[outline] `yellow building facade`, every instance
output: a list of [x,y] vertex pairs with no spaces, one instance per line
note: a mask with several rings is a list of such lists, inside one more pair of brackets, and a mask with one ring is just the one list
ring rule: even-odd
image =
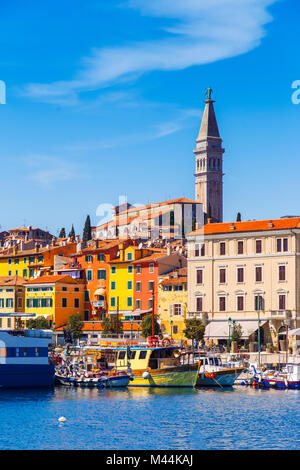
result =
[[25,284],[26,288],[25,297],[25,313],[33,313],[37,316],[43,316],[58,328],[66,324],[69,316],[76,313],[80,314],[83,320],[84,304],[84,283],[67,276],[45,276],[29,281]]
[[186,339],[184,335],[186,314],[187,310],[187,276],[179,276],[177,277],[163,280],[159,285],[159,317],[161,328],[163,334],[172,338],[175,340],[184,340]]
[[24,312],[25,296],[25,289],[24,285],[25,279],[15,276],[14,277],[2,276],[0,279],[0,328],[10,328],[14,329],[20,326],[19,323],[20,317],[14,315],[14,313],[17,314]]

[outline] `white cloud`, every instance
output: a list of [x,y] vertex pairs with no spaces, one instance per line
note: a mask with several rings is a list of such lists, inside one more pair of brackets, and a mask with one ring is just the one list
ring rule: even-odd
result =
[[48,84],[30,84],[26,86],[24,91],[26,95],[44,101],[65,104],[76,104],[78,93],[103,88],[153,70],[168,71],[184,69],[191,66],[204,64],[246,53],[258,45],[265,33],[263,26],[272,19],[265,9],[278,0],[144,0],[128,0],[128,7],[139,10],[141,14],[166,18],[174,22],[172,26],[164,28],[168,34],[167,38],[161,40],[140,42],[124,46],[94,49],[89,56],[82,59],[82,69],[78,71],[73,80],[67,81],[59,81]]
[[49,189],[64,182],[80,178],[83,176],[76,164],[69,162],[57,157],[53,157],[42,155],[34,156],[26,160],[29,167],[31,167],[31,171],[28,178],[44,189]]

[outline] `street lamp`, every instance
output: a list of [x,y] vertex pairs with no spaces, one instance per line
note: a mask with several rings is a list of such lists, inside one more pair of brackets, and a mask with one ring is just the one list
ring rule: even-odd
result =
[[230,330],[231,324],[233,328],[233,342],[235,339],[235,320],[232,320],[229,316],[228,321],[228,353],[230,353],[231,345]]
[[171,337],[172,339],[173,331],[173,320],[170,321],[171,329]]
[[256,308],[257,306],[258,322],[258,365],[260,368],[260,361],[261,345],[260,326],[261,321],[260,318],[260,312],[262,309],[262,296],[258,295],[260,296],[257,296],[257,303]]
[[130,341],[131,346],[132,344],[132,330],[133,322],[132,324],[133,320],[133,316],[131,314],[130,318],[131,326]]

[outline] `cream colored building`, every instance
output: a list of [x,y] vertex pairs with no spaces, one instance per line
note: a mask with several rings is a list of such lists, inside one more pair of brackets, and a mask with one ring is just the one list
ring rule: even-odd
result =
[[[257,341],[258,317],[261,321],[261,343],[272,343],[274,347],[283,347],[287,326],[290,332],[300,326],[300,218],[284,218],[275,220],[250,221],[227,223],[210,223],[188,235],[188,305],[187,318],[198,317],[207,324],[205,333],[206,337],[219,342],[227,339],[233,324],[229,319],[234,320],[242,326],[243,338],[252,341]],[[300,344],[300,336],[289,335],[289,344],[295,346]]]
[[25,279],[17,276],[0,276],[0,328],[12,328],[14,329],[19,327],[19,321],[21,318],[19,315],[24,312],[25,304],[25,289],[24,285]]

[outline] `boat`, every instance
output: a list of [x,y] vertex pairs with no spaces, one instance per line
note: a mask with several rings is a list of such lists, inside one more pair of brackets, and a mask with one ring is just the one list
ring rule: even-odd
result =
[[116,365],[119,371],[129,366],[132,373],[132,379],[128,385],[130,387],[195,387],[198,375],[198,363],[182,364],[181,359],[183,349],[175,346],[162,346],[158,340],[152,341],[145,346],[122,347],[118,349]]
[[253,379],[253,386],[257,386],[260,388],[290,389],[300,389],[300,364],[290,364],[288,363],[282,370],[278,371],[271,370],[267,370],[263,372],[255,372]]
[[[65,348],[63,355],[54,358],[56,364],[55,373],[55,377],[56,383],[67,386],[86,388],[114,388],[127,387],[132,377],[128,370],[118,370],[115,365],[116,352],[111,349],[102,349],[78,348]],[[108,360],[113,362],[109,364]]]
[[196,362],[200,364],[197,382],[197,387],[229,387],[233,386],[236,380],[245,369],[245,367],[239,364],[227,363],[229,364],[223,364],[221,357],[218,355],[206,353],[201,351],[187,350],[185,356],[189,357],[188,361]]
[[55,372],[54,365],[49,357],[48,350],[48,346],[52,341],[52,331],[48,330],[12,330],[9,329],[0,331],[0,388],[17,388],[40,387],[53,387]]
[[79,376],[61,375],[58,373],[56,373],[56,380],[61,384],[67,386],[79,387],[84,388],[114,388],[127,387],[131,378],[131,376],[125,373],[118,373],[115,375],[105,375],[98,377],[95,375],[83,375]]

